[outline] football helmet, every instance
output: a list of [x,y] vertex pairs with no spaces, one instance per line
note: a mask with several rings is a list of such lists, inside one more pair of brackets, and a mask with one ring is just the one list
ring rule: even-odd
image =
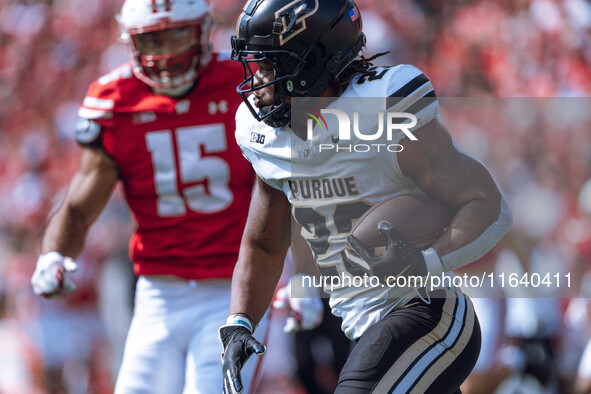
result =
[[205,0],[126,0],[117,18],[120,27],[122,40],[130,45],[135,63],[134,72],[137,77],[159,93],[176,96],[186,93],[198,78],[200,70],[207,65],[211,57],[209,34],[211,27],[210,5]]
[[[237,90],[255,118],[273,127],[280,127],[289,123],[291,108],[286,102],[286,97],[313,97],[323,91],[335,77],[360,55],[365,44],[365,36],[362,31],[362,21],[357,7],[352,0],[248,0],[237,22],[237,33],[232,38],[232,58],[242,63],[244,70],[244,81],[238,86]],[[248,100],[248,94],[271,85],[274,86],[275,104],[258,110]],[[273,67],[275,77],[273,81],[254,87],[255,62],[266,62]]]

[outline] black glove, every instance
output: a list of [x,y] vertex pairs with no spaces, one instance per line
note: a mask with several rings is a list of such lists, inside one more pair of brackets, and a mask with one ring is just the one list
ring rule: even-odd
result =
[[[379,278],[380,283],[385,283],[387,276],[396,276],[400,275],[409,276],[425,276],[428,272],[424,256],[421,251],[410,244],[403,238],[398,230],[386,221],[381,221],[378,225],[378,231],[387,239],[388,243],[387,249],[383,255],[378,257],[368,250],[357,238],[352,235],[347,235],[347,241],[349,245],[359,257],[347,253],[344,262],[347,269],[353,276],[362,276],[365,274]],[[369,269],[364,266],[364,262],[368,265]],[[358,260],[360,257],[362,261]]]
[[255,339],[249,329],[241,325],[227,325],[220,327],[219,332],[223,345],[222,361],[223,383],[223,394],[229,394],[242,393],[243,389],[240,372],[241,368],[252,354],[263,355],[266,350],[265,346]]

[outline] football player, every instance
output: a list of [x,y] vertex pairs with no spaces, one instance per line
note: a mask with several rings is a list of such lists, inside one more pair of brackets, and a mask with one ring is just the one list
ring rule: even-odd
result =
[[[485,166],[461,149],[438,119],[438,103],[430,80],[418,69],[409,65],[375,67],[361,54],[365,43],[360,12],[353,0],[249,0],[239,18],[236,36],[232,37],[233,58],[243,64],[245,79],[238,87],[244,101],[236,113],[236,139],[257,173],[257,183],[233,279],[230,315],[219,331],[224,345],[223,365],[224,393],[242,392],[240,369],[251,355],[263,353],[265,349],[251,334],[251,330],[262,317],[272,297],[289,243],[290,211],[303,228],[302,234],[309,242],[321,273],[331,277],[387,273],[396,278],[412,273],[421,277],[442,275],[479,258],[492,248],[511,226],[511,213],[502,193]],[[458,289],[443,286],[430,292],[423,288],[389,287],[383,285],[329,289],[331,311],[342,319],[342,330],[357,343],[340,374],[336,393],[359,393],[456,392],[477,361],[480,345],[480,328],[470,300]],[[388,222],[380,222],[379,229],[389,244],[380,258],[349,234],[352,223],[372,205],[387,198],[404,193],[425,194],[439,200],[456,213],[447,229],[427,250],[419,250],[405,241]],[[322,117],[312,131],[300,130],[296,113],[298,97],[323,97],[335,115],[352,100],[359,119],[365,116],[362,108],[372,108],[364,98],[380,98],[385,111],[412,114],[417,123],[409,130],[393,130],[388,140],[402,148],[366,150],[367,144],[357,151],[350,145],[370,138],[356,129],[348,141],[328,131],[338,130],[337,116]],[[358,256],[345,252],[347,243]],[[341,148],[321,149],[332,144]]]
[[115,389],[115,393],[214,393],[222,391],[222,379],[218,365],[222,347],[215,331],[225,321],[229,307],[230,284],[254,183],[254,172],[242,156],[233,136],[235,128],[234,114],[241,101],[235,90],[243,75],[240,65],[222,54],[212,53],[209,40],[211,24],[210,7],[205,0],[126,0],[118,17],[122,37],[129,45],[134,60],[101,77],[91,85],[79,111],[81,118],[76,131],[77,142],[84,147],[79,170],[73,178],[64,201],[51,218],[45,232],[32,284],[36,293],[47,298],[62,297],[75,290],[69,273],[77,268],[75,260],[83,248],[86,234],[120,181],[137,226],[130,242],[130,253],[138,279],[135,297],[135,308]]

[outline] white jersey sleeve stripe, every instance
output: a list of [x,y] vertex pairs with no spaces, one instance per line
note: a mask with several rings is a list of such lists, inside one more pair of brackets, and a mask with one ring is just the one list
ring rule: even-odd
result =
[[110,110],[114,108],[114,100],[110,99],[102,99],[94,97],[92,97],[86,96],[83,102],[83,106],[95,109],[104,110]]
[[78,115],[83,118],[88,119],[106,119],[112,117],[112,111],[96,110],[85,108],[80,108],[78,112]]

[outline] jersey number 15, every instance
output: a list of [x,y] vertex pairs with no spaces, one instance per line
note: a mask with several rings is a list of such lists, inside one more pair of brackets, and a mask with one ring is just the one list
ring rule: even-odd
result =
[[[223,158],[212,156],[203,157],[202,153],[215,153],[224,152],[228,149],[224,124],[212,124],[198,126],[180,127],[174,131],[176,147],[173,142],[173,131],[169,130],[154,131],[146,134],[147,149],[151,153],[154,172],[154,179],[157,196],[157,215],[167,217],[186,215],[187,207],[193,211],[203,213],[210,213],[222,210],[229,206],[233,200],[233,194],[229,188],[230,170],[228,163]],[[182,184],[200,182],[196,185],[184,188],[181,196],[177,183],[178,175]],[[179,175],[177,174],[176,160],[178,160]]]

